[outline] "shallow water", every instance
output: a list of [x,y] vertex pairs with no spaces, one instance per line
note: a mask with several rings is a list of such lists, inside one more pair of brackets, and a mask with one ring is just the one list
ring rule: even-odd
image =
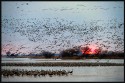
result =
[[124,66],[104,66],[106,67],[102,66],[88,67],[31,67],[33,66],[28,67],[30,66],[26,67],[27,66],[23,67],[9,66],[3,66],[2,69],[20,69],[35,70],[41,70],[39,69],[50,70],[48,69],[53,70],[61,70],[59,69],[72,70],[73,68],[73,73],[72,75],[64,76],[54,76],[50,77],[48,76],[42,77],[44,76],[36,77],[30,76],[18,77],[16,76],[7,78],[3,77],[2,78],[2,82],[10,82],[14,81],[16,82],[18,81],[25,82],[23,81],[27,82],[25,81],[31,82],[29,81],[43,82],[47,81],[48,82],[60,82],[58,81],[63,82],[64,80],[64,82],[68,81],[69,82],[87,82],[85,81],[94,82],[98,82],[96,81],[105,82],[103,81],[112,82],[123,82],[124,80]]
[[[24,67],[20,66],[21,67],[17,66],[2,66],[2,69],[18,69],[35,70],[42,70],[40,69],[47,70],[61,70],[59,69],[64,70],[62,69],[67,70],[73,70],[73,74],[72,75],[64,76],[54,76],[50,77],[48,76],[42,77],[44,76],[36,77],[31,76],[17,77],[18,76],[11,77],[5,78],[7,77],[2,77],[2,82],[28,82],[26,81],[31,82],[64,82],[62,81],[67,82],[88,82],[86,81],[91,82],[106,82],[104,81],[109,82],[123,82],[124,80],[124,66],[94,66],[86,67],[88,66],[78,67],[60,67],[62,66],[55,67],[51,67],[35,66],[36,67],[30,66],[22,66]],[[2,58],[2,63],[11,63],[9,62],[18,63],[22,62],[24,63],[28,62],[29,63],[46,62],[94,62],[92,63],[99,61],[99,62],[114,63],[124,63],[124,59],[92,59],[76,60],[67,60],[55,59],[57,60],[51,59],[38,59],[22,58]]]
[[37,59],[23,58],[2,58],[2,63],[10,63],[11,62],[16,63],[20,62],[18,63],[22,62],[20,63],[27,63],[25,62],[31,63],[44,62],[95,62],[100,61],[98,62],[102,62],[106,63],[104,62],[109,63],[124,63],[124,59],[91,59],[77,60],[67,60],[55,59],[57,60],[53,59]]

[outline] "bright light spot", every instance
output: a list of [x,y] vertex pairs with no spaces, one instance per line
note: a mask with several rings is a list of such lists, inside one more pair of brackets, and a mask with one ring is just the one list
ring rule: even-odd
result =
[[[89,45],[87,50],[84,47],[83,45],[81,50],[83,54],[95,54],[96,53],[95,51],[97,48],[96,45]],[[86,52],[84,53],[84,52]],[[86,50],[86,51],[85,51]]]

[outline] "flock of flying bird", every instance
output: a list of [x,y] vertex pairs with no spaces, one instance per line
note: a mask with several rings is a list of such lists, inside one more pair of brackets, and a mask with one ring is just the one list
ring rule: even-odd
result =
[[[50,49],[59,48],[57,47],[61,48],[62,47],[71,48],[75,46],[75,43],[82,43],[86,45],[91,45],[92,42],[97,41],[94,43],[98,46],[101,46],[103,49],[103,47],[107,48],[107,49],[111,47],[110,44],[114,42],[117,46],[122,46],[123,44],[123,31],[120,36],[116,35],[121,33],[118,32],[119,29],[119,31],[123,29],[123,23],[119,23],[118,26],[114,26],[105,28],[102,26],[98,25],[94,26],[96,24],[92,25],[92,24],[89,26],[85,24],[79,25],[75,25],[74,26],[73,21],[68,21],[66,20],[65,24],[64,22],[63,24],[64,18],[63,21],[59,21],[59,19],[57,18],[55,18],[55,22],[53,23],[50,22],[51,19],[47,19],[49,18],[45,19],[43,20],[45,21],[38,21],[38,20],[31,23],[31,24],[23,22],[23,21],[20,23],[15,23],[18,22],[20,22],[19,19],[13,19],[10,23],[10,27],[9,25],[8,28],[12,29],[13,33],[12,34],[16,33],[20,33],[21,36],[25,36],[26,37],[31,41],[35,43],[36,42],[38,43],[39,41],[39,45],[35,47],[34,48],[35,52],[37,50],[41,51],[43,49],[41,45],[44,44],[49,44],[44,48]],[[6,23],[1,27],[6,28],[8,27],[5,25],[9,23],[9,22],[6,22],[7,19],[2,21],[4,22],[2,23]],[[16,51],[17,52],[22,49],[27,47],[23,46],[25,45],[21,45]],[[110,29],[110,31],[105,32],[105,29]],[[115,32],[113,31],[115,27],[116,27],[117,31]],[[21,24],[17,26],[16,28],[17,24]],[[13,26],[11,23],[13,22]],[[6,34],[8,33],[10,32],[6,32]],[[114,27],[113,29],[111,28]],[[104,35],[107,34],[109,35]],[[22,20],[24,19],[20,19]],[[101,44],[100,42],[101,40]],[[8,43],[7,45],[9,45]],[[11,41],[10,42],[11,44]]]
[[[5,35],[10,34],[10,39],[12,36],[12,39],[17,36],[16,35],[16,33],[19,33],[20,35],[29,39],[29,42],[26,43],[32,42],[37,43],[37,45],[33,48],[34,53],[35,52],[38,51],[40,52],[44,50],[47,50],[56,52],[57,50],[60,51],[61,51],[68,48],[72,48],[79,45],[88,45],[94,44],[98,46],[99,47],[105,48],[108,50],[110,47],[111,49],[113,45],[115,46],[116,50],[123,47],[124,39],[123,37],[124,33],[124,23],[116,22],[114,22],[118,19],[112,19],[108,21],[110,22],[104,25],[103,23],[106,21],[102,20],[95,20],[89,23],[83,22],[83,24],[76,24],[75,21],[70,21],[65,19],[61,19],[57,17],[58,18],[41,18],[19,19],[11,18],[13,19],[2,19],[2,35]],[[21,49],[27,49],[31,47],[26,47],[26,45],[20,45],[18,49],[17,49],[15,53],[19,53]],[[11,45],[11,43],[16,40],[9,41],[8,44],[5,45],[1,48],[7,52],[6,47],[7,46]],[[12,48],[8,50],[10,51],[14,48]],[[27,2],[25,5],[29,5]],[[100,24],[97,23],[102,23],[102,25]],[[38,42],[40,44],[38,45]],[[23,3],[22,5],[24,5]],[[19,8],[18,6],[17,8]],[[14,33],[15,35],[13,35]]]

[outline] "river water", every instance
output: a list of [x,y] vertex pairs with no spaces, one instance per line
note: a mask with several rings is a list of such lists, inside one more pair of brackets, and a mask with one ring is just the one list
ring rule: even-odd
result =
[[[62,66],[55,67],[51,67],[35,66],[36,67],[30,66],[25,66],[21,67],[20,65],[20,67],[14,66],[2,66],[2,69],[18,69],[35,70],[42,70],[40,69],[47,70],[64,70],[62,69],[69,70],[73,70],[73,74],[71,76],[70,74],[67,76],[51,76],[53,77],[48,76],[44,76],[36,77],[30,76],[16,77],[18,76],[10,77],[3,77],[2,75],[2,82],[124,82],[124,66],[90,66],[86,67],[88,66],[82,67],[60,67]],[[2,63],[7,62],[46,62],[48,61],[53,62],[57,61],[56,62],[60,61],[58,62],[83,62],[81,61],[86,62],[95,62],[99,60],[96,59],[97,60],[93,59],[79,60],[54,60],[50,59],[52,60],[47,59],[49,60],[43,59],[44,60],[40,59],[26,59],[25,57],[25,61],[23,57],[23,59],[13,59],[13,61],[11,57],[11,59],[7,58],[8,59],[2,59]],[[109,60],[107,59],[103,59],[98,61],[101,62],[107,62],[124,63],[124,60],[118,59],[113,59]]]
[[55,59],[57,60],[53,59],[38,59],[24,58],[2,58],[2,63],[10,63],[11,62],[16,63],[20,62],[18,63],[22,62],[20,63],[27,63],[25,62],[31,63],[44,62],[95,62],[100,61],[98,62],[102,62],[106,63],[104,62],[109,63],[124,63],[124,59],[88,59],[74,60],[67,60]]

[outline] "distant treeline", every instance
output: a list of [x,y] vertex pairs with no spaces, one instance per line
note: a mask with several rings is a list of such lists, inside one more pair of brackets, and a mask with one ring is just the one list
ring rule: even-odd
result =
[[115,52],[111,51],[103,50],[100,48],[94,50],[94,53],[91,53],[91,50],[88,46],[80,48],[82,47],[78,46],[76,47],[75,47],[68,49],[62,51],[58,54],[53,53],[48,51],[44,51],[40,53],[35,54],[31,53],[26,55],[27,54],[19,55],[17,52],[17,54],[9,52],[9,51],[6,53],[7,57],[17,57],[24,58],[22,57],[26,58],[24,57],[35,58],[47,58],[62,59],[81,59],[85,58],[92,59],[116,59],[123,58],[124,60],[124,52]]

